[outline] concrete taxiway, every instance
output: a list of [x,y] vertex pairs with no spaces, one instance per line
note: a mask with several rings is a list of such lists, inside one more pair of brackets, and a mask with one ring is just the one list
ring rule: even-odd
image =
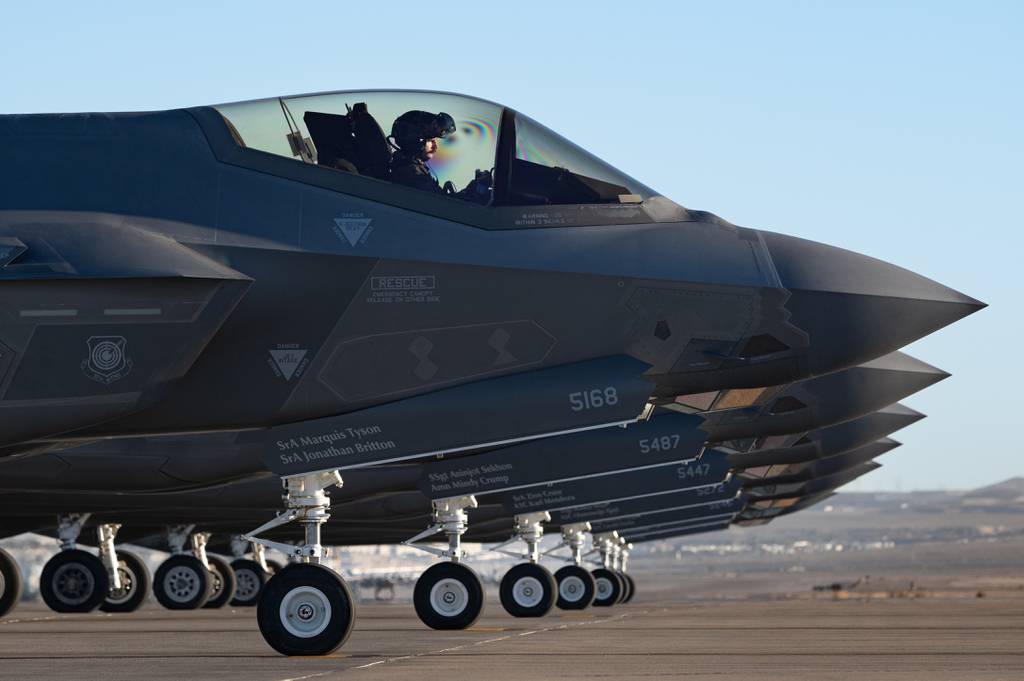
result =
[[252,610],[168,612],[151,605],[131,615],[55,615],[39,607],[27,606],[0,623],[0,678],[24,681],[36,679],[119,680],[244,679],[248,681],[328,681],[355,678],[401,680],[443,675],[466,679],[669,678],[785,678],[791,680],[927,679],[931,681],[1024,679],[1024,600],[1017,598],[878,600],[823,599],[761,600],[668,604],[652,600],[574,614],[557,612],[543,619],[517,620],[506,615],[497,603],[489,603],[484,616],[471,630],[450,632],[428,630],[415,618],[410,604],[364,604],[353,636],[337,654],[324,658],[282,658],[267,647],[257,630]]

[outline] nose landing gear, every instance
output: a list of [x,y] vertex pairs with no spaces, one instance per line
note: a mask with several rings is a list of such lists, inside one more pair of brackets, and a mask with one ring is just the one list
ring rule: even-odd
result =
[[623,603],[627,603],[631,601],[635,595],[636,591],[635,582],[631,576],[626,573],[629,555],[634,545],[620,538],[620,545],[617,553],[618,563],[618,570],[620,577],[624,580],[625,593],[621,601]]
[[561,567],[554,575],[558,590],[557,607],[566,610],[582,610],[592,604],[596,591],[596,584],[593,575],[582,566],[583,558],[582,551],[585,545],[586,533],[592,529],[589,522],[573,524],[562,526],[562,544],[558,548],[565,546],[570,547],[572,564]]
[[542,523],[550,520],[550,515],[546,512],[515,515],[514,537],[505,544],[519,539],[527,544],[526,554],[516,554],[506,551],[501,551],[513,556],[526,558],[528,562],[519,564],[510,569],[503,578],[500,585],[500,598],[503,606],[508,613],[516,617],[540,617],[546,615],[554,605],[556,599],[557,585],[554,576],[545,568],[539,564],[539,551],[538,546],[544,532]]
[[600,553],[603,566],[592,571],[596,586],[596,594],[592,604],[596,607],[609,607],[619,602],[625,592],[624,580],[614,568],[613,560],[616,549],[619,545],[619,538],[617,532],[609,532],[592,536],[596,551]]
[[[477,508],[476,498],[470,495],[433,501],[434,522],[429,528],[402,543],[449,560],[432,566],[425,571],[417,581],[414,590],[414,604],[417,615],[430,628],[442,630],[455,630],[467,628],[476,622],[482,612],[484,601],[484,593],[481,581],[475,571],[461,563],[464,553],[461,547],[461,536],[466,532],[468,525],[467,508]],[[418,541],[442,532],[448,537],[449,546],[448,550],[416,544]]]
[[[286,511],[242,538],[266,548],[273,548],[301,561],[287,565],[269,579],[258,598],[257,618],[261,633],[269,645],[284,655],[326,655],[341,646],[351,633],[355,617],[354,601],[347,585],[340,575],[319,563],[324,555],[320,534],[321,525],[329,519],[330,498],[325,491],[329,486],[342,484],[340,473],[336,470],[284,478]],[[294,545],[257,538],[259,534],[293,521],[304,525],[305,543]]]

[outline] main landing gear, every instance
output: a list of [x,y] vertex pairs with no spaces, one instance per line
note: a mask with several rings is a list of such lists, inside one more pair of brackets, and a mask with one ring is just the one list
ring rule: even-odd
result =
[[539,564],[539,551],[538,546],[544,532],[542,523],[550,520],[550,516],[546,511],[515,516],[514,535],[509,541],[493,549],[496,550],[512,541],[521,540],[527,545],[526,554],[518,554],[506,551],[501,551],[512,556],[525,558],[528,562],[518,564],[509,570],[502,579],[499,592],[502,605],[508,613],[516,617],[541,617],[548,613],[556,601],[557,585],[555,577],[545,568]]
[[89,612],[103,605],[106,611],[114,612],[137,608],[144,600],[149,578],[144,566],[133,555],[122,552],[128,558],[119,557],[115,549],[114,540],[120,524],[102,524],[97,527],[99,557],[77,548],[78,537],[91,514],[67,514],[58,516],[58,534],[61,550],[44,565],[40,580],[40,591],[44,601],[52,610],[62,613],[76,613]]
[[[288,564],[268,580],[258,598],[257,617],[260,630],[269,645],[284,655],[326,655],[345,643],[352,629],[355,615],[353,598],[345,581],[334,571],[319,563],[325,552],[320,542],[320,527],[329,517],[330,498],[325,491],[330,486],[343,484],[339,472],[335,470],[284,478],[287,510],[242,538],[266,548],[275,548],[301,561]],[[294,545],[257,538],[258,534],[295,520],[304,525],[305,543]]]
[[202,607],[206,609],[217,609],[225,606],[234,598],[237,587],[237,581],[235,573],[230,563],[225,559],[219,556],[207,555],[208,567],[212,577],[211,595]]
[[[211,565],[205,549],[210,533],[193,533],[194,525],[176,525],[167,528],[167,541],[172,555],[162,563],[156,571],[153,587],[154,594],[159,603],[169,610],[189,610],[201,608],[214,594],[216,576],[211,571]],[[185,550],[186,543],[190,544],[190,550]]]
[[[231,563],[231,568],[235,576],[236,586],[231,605],[237,607],[255,607],[267,581],[275,571],[271,569],[265,557],[265,547],[261,544],[254,542],[249,542],[241,537],[236,537],[232,539],[232,551],[235,559]],[[250,545],[252,550],[253,559],[244,558]]]
[[18,565],[11,555],[0,548],[0,617],[4,616],[12,610],[21,599],[23,584],[21,573]]
[[570,560],[572,564],[564,566],[554,573],[558,596],[556,602],[558,608],[566,610],[583,610],[593,602],[596,592],[596,583],[593,575],[582,566],[583,560],[582,552],[586,541],[586,534],[591,528],[590,523],[585,522],[562,526],[562,543],[550,552],[562,547],[569,547],[571,554]]
[[151,579],[147,566],[139,557],[132,553],[123,550],[115,551],[114,539],[120,526],[115,524],[104,524],[97,527],[99,543],[100,557],[109,575],[109,589],[105,599],[99,606],[100,611],[111,613],[134,612],[146,601],[150,589]]
[[[444,558],[450,561],[436,564],[427,569],[417,581],[414,590],[414,604],[417,615],[429,627],[442,630],[454,630],[467,628],[476,622],[482,612],[484,601],[484,593],[481,581],[475,572],[461,562],[464,555],[461,545],[461,536],[466,532],[468,519],[465,509],[477,507],[476,498],[471,495],[433,501],[434,523],[424,531],[403,543]],[[450,547],[446,550],[416,544],[416,542],[442,532],[447,536]]]

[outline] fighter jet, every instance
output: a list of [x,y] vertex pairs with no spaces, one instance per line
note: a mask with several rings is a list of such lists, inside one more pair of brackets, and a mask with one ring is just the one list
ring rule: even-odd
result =
[[149,114],[0,115],[0,445],[6,455],[24,455],[101,438],[249,429],[262,465],[287,480],[286,514],[304,525],[303,563],[277,576],[278,596],[318,589],[333,606],[329,611],[302,600],[293,613],[267,602],[265,636],[281,652],[325,652],[344,642],[353,614],[341,579],[317,566],[328,487],[341,481],[340,470],[634,422],[658,402],[724,391],[741,407],[745,392],[837,370],[879,357],[978,309],[981,303],[913,273],[848,251],[730,224],[710,214],[684,209],[512,109],[469,97],[439,93],[368,91],[287,97]]
[[[651,513],[714,510],[722,512],[738,498],[740,476],[720,491],[713,489],[726,475],[730,456],[717,455],[719,464],[712,468],[704,456],[699,468],[692,467],[703,445],[703,434],[694,439],[698,417],[669,413],[627,430],[597,431],[545,441],[419,466],[391,466],[373,471],[352,470],[350,484],[337,493],[345,524],[335,523],[329,534],[333,543],[399,541],[413,534],[432,498],[437,500],[433,511],[447,513],[456,540],[470,525],[452,495],[452,481],[459,481],[458,490],[479,495],[481,507],[474,511],[474,540],[495,541],[509,534],[528,542],[527,562],[507,574],[502,584],[503,604],[516,616],[542,616],[555,602],[555,585],[560,608],[586,607],[590,600],[571,599],[573,584],[585,584],[578,550],[585,540],[579,522],[607,523],[649,517]],[[136,538],[159,531],[150,525],[200,519],[216,512],[227,522],[228,508],[236,508],[233,528],[203,523],[206,530],[217,529],[226,534],[239,532],[239,519],[258,517],[259,508],[273,507],[278,491],[275,485],[247,483],[203,494],[120,497],[121,510],[113,516],[127,523]],[[214,583],[211,594],[196,587],[198,569],[180,590],[169,576],[175,568],[183,574],[190,563],[201,564],[196,557],[180,555],[161,566],[155,590],[160,603],[173,608],[224,605],[236,587],[234,605],[253,605],[267,577],[258,553],[255,561],[240,558],[233,566],[241,587],[231,585],[231,568],[213,555],[207,558]],[[890,407],[880,420],[877,413],[822,431],[816,442],[854,444],[920,419],[920,413]],[[574,562],[552,575],[539,566],[536,543],[543,532],[542,524],[561,531],[567,545],[575,547]],[[460,628],[472,622],[482,606],[482,599],[464,605],[452,618],[421,603],[418,612],[424,621],[438,628]],[[547,494],[528,507],[503,507],[501,495],[486,494],[538,485]],[[101,607],[116,612],[133,608],[142,602],[137,593],[113,588]],[[144,591],[149,578],[130,553],[118,550],[127,582]],[[674,436],[679,438],[674,447],[648,453],[641,461],[623,454],[639,441],[653,441]],[[533,580],[554,585],[522,608],[513,585]],[[168,543],[181,552],[187,538],[178,525],[171,530]],[[34,501],[16,493],[9,502],[23,513]],[[69,502],[86,511],[95,501],[73,493]],[[587,593],[603,592],[606,584],[598,580]],[[423,495],[397,491],[418,484]],[[681,457],[691,465],[658,465]],[[844,438],[828,437],[828,430],[843,429]],[[164,507],[155,517],[152,510],[139,515],[142,507]],[[55,609],[67,609],[67,603],[55,602]],[[477,586],[479,579],[459,580]],[[453,570],[444,563],[436,570]],[[400,500],[411,497],[411,507]],[[634,471],[634,475],[609,475]],[[421,583],[430,584],[427,573]],[[110,506],[109,497],[99,502]]]
[[[779,433],[842,421],[919,390],[947,377],[946,373],[898,352],[886,358],[831,375],[765,391],[749,408],[712,412],[703,417],[668,412],[649,427],[639,426],[627,430],[595,431],[519,445],[440,464],[428,464],[420,475],[422,493],[452,511],[453,497],[531,484],[587,479],[609,470],[625,471],[677,460],[682,449],[697,457],[706,439],[721,440],[726,437],[779,444]],[[187,506],[179,519],[165,511],[168,525],[181,526],[197,512],[202,496],[186,503],[174,502],[167,492],[201,483],[207,485],[258,474],[246,449],[220,434],[144,439],[123,439],[25,458],[0,466],[16,513],[41,503],[59,515],[70,505],[79,511],[104,510],[107,517],[120,507],[119,522],[130,522],[132,502],[124,492],[149,490],[163,493],[146,501],[148,506]],[[174,557],[162,567],[155,588],[159,601],[172,609],[225,604],[232,571],[216,568],[217,560]],[[44,581],[40,589],[54,609],[128,608],[137,602],[122,596],[119,588],[104,600],[100,587],[89,599],[80,594],[71,599],[61,597],[53,585]],[[60,526],[66,550],[54,558],[54,566],[67,566],[71,560],[82,571],[92,573],[98,586],[103,578],[98,558],[68,551],[83,523],[69,515]],[[391,466],[373,477],[370,487],[359,477],[343,491],[371,495],[411,488],[410,477]],[[248,508],[265,508],[276,503],[278,491],[272,480],[260,480],[260,492],[241,503]],[[164,574],[172,570],[176,574],[191,571],[192,591],[170,598]],[[506,471],[503,483],[486,485],[459,473],[475,469]],[[119,484],[101,505],[76,492],[97,492],[112,482]],[[213,597],[204,597],[204,564],[213,561]],[[179,531],[167,535],[171,550],[183,551],[187,538]],[[258,586],[251,561],[243,567],[249,583]],[[423,618],[448,627],[452,623],[422,610]],[[213,505],[221,515],[225,506],[234,504],[220,495]],[[52,493],[26,501],[25,490]],[[353,509],[358,521],[365,521],[367,510]],[[114,536],[120,525],[103,523]],[[579,453],[571,457],[563,455],[566,449]],[[772,438],[757,438],[766,431]]]

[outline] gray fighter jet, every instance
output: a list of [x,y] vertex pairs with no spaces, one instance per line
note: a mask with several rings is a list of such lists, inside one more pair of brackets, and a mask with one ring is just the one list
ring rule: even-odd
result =
[[[267,640],[281,652],[327,652],[344,642],[353,614],[343,582],[319,566],[319,530],[329,501],[323,490],[341,480],[337,471],[637,421],[659,402],[744,404],[758,389],[849,367],[883,355],[978,309],[981,303],[906,270],[821,244],[732,225],[710,214],[685,210],[526,117],[500,105],[462,96],[422,92],[343,92],[140,114],[0,115],[0,445],[7,456],[24,455],[97,439],[248,429],[262,465],[287,479],[286,514],[306,528],[300,564],[279,575],[260,617]],[[329,609],[294,595],[316,591]]]
[[[844,421],[917,391],[949,375],[901,353],[895,354],[842,372],[764,391],[751,407],[707,413],[703,418],[667,413],[649,428],[613,429],[539,441],[425,466],[418,479],[424,495],[451,510],[453,495],[462,496],[524,485],[590,478],[606,470],[625,471],[677,460],[681,442],[694,441],[683,448],[697,456],[706,439],[760,447],[781,442],[782,433],[795,430],[794,441],[807,428]],[[201,507],[201,496],[184,503],[165,493],[204,482],[208,485],[259,473],[246,449],[218,434],[147,439],[123,439],[18,459],[0,467],[0,471],[10,492],[7,513],[40,512],[39,503],[56,515],[67,513],[69,507],[81,512],[99,510],[134,529],[131,499],[124,492],[149,490],[163,494],[147,499],[148,507],[171,507],[162,513],[170,525],[188,525]],[[230,594],[230,570],[218,569],[217,560],[175,556],[161,568],[155,587],[159,601],[172,608],[223,605]],[[96,589],[91,598],[77,592],[74,598],[58,593],[57,584],[45,581],[40,585],[45,598],[56,610],[88,610],[100,603],[106,609],[127,609],[138,603],[117,587],[103,600],[102,569],[94,555],[62,552],[52,560],[57,567],[74,563],[81,572],[93,574]],[[410,478],[391,467],[372,477],[376,484],[369,488],[357,478],[346,487],[344,499],[352,499],[349,493],[380,497],[381,492],[401,492],[414,486]],[[279,490],[271,480],[262,480],[259,493],[241,502],[249,509],[273,506]],[[173,569],[175,574],[190,572],[190,591],[170,598],[166,574]],[[485,484],[460,472],[476,469],[506,471],[503,482]],[[68,550],[82,524],[69,515],[60,527]],[[236,503],[221,496],[198,517],[209,528],[209,517]],[[213,561],[213,595],[205,599],[203,564]],[[79,493],[99,491],[114,481],[118,485],[101,501]],[[186,542],[179,531],[168,538],[170,546],[180,551]],[[423,609],[424,620],[450,626],[448,619],[438,619]],[[244,566],[249,584],[256,584],[251,560]],[[52,493],[26,500],[25,490]],[[116,533],[116,524],[102,521],[106,534]],[[367,518],[367,509],[355,510],[357,523]],[[175,519],[173,509],[182,505],[188,508]],[[138,575],[133,579],[141,586],[146,576]],[[667,432],[675,422],[682,430]]]

